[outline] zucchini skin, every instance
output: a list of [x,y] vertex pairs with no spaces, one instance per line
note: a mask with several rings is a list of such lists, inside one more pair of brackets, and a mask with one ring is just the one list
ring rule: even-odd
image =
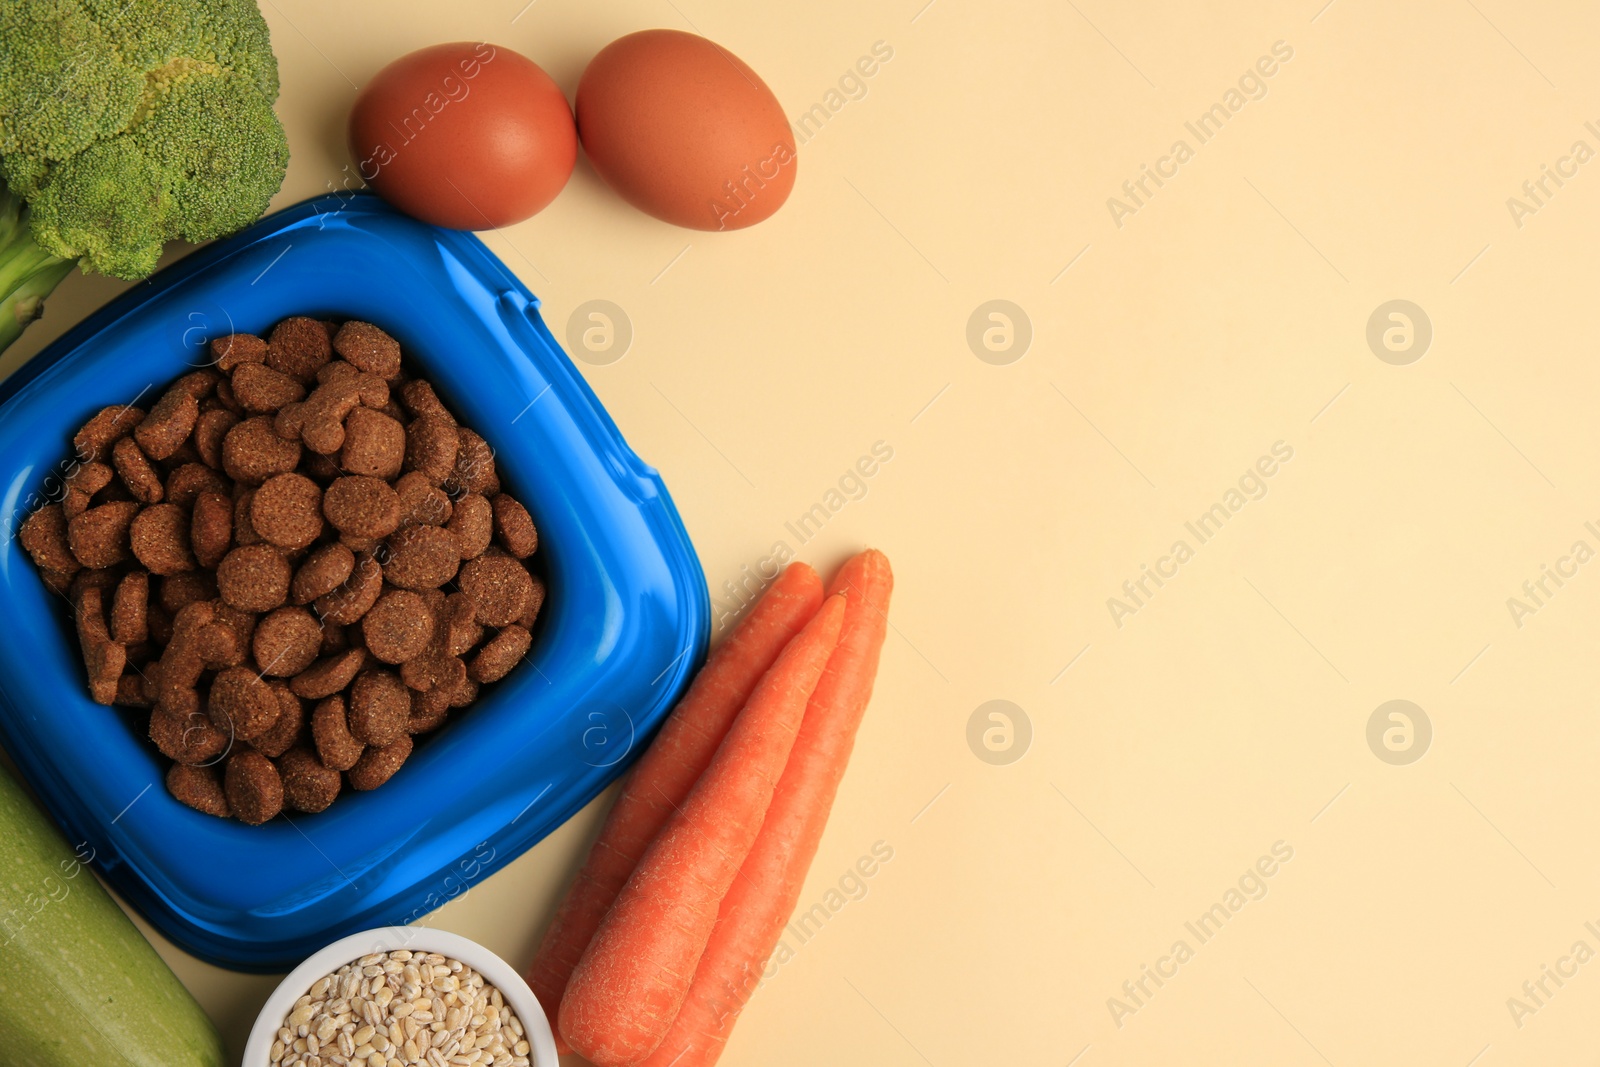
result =
[[224,1067],[224,1049],[215,1027],[158,954],[97,881],[87,865],[94,853],[86,844],[72,849],[5,767],[0,767],[0,1049],[7,1067]]

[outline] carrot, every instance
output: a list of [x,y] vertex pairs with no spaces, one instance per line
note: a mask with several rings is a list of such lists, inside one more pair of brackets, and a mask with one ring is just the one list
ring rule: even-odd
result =
[[829,593],[844,592],[848,602],[839,641],[812,696],[800,731],[756,842],[720,908],[719,919],[679,1014],[664,1040],[642,1067],[710,1067],[719,1058],[739,1013],[762,978],[763,970],[794,910],[825,825],[870,695],[886,630],[888,604],[893,583],[889,562],[881,552],[869,549],[848,562],[830,586]]
[[719,905],[753,845],[789,756],[811,696],[836,645],[845,611],[844,597],[831,597],[765,674],[680,811],[674,814],[644,855],[575,968],[558,1013],[559,1026],[570,1047],[601,1067],[631,1067],[645,1059],[659,1044],[676,1017],[717,919]]
[[822,603],[822,581],[813,569],[802,562],[787,567],[733,632],[718,645],[662,727],[654,743],[638,761],[544,937],[528,973],[529,983],[549,1018],[554,1020],[573,969],[642,855],[706,769],[738,711],[745,705],[760,679]]

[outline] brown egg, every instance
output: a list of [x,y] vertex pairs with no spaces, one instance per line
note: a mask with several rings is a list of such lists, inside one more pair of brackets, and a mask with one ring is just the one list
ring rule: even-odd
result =
[[656,29],[634,33],[612,42],[592,59],[579,84],[575,103],[579,136],[597,172],[622,197],[645,212],[670,223],[700,230],[740,229],[768,218],[785,202],[793,186],[797,162],[794,138],[779,102],[762,80],[738,57],[703,37],[675,30]]

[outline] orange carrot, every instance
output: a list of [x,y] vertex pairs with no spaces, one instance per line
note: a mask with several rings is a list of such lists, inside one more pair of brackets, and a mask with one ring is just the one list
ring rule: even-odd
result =
[[798,733],[807,706],[838,639],[846,606],[843,597],[830,597],[763,677],[679,812],[675,813],[644,855],[574,970],[558,1013],[559,1026],[570,1047],[601,1067],[631,1067],[645,1059],[663,1039],[679,1010],[717,919],[719,906],[754,843]]
[[889,562],[881,552],[869,549],[848,562],[828,590],[847,595],[847,607],[840,638],[808,706],[801,729],[756,842],[720,908],[719,918],[683,1005],[669,1033],[642,1067],[710,1067],[720,1056],[739,1013],[757,985],[795,906],[817,848],[870,695],[886,630],[888,604],[893,583]]
[[815,614],[822,601],[822,582],[814,570],[803,562],[790,565],[767,590],[749,614],[713,652],[630,775],[577,876],[565,896],[529,970],[529,983],[549,1018],[554,1020],[571,974],[606,913],[657,833],[683,802],[709,763],[739,710],[787,644]]

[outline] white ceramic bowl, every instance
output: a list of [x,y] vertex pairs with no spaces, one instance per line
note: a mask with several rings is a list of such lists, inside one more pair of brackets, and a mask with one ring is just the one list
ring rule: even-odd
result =
[[386,927],[367,930],[335,941],[303,961],[279,984],[258,1015],[244,1052],[243,1067],[268,1067],[271,1045],[295,1003],[318,979],[365,955],[402,949],[439,954],[456,959],[478,971],[487,983],[497,988],[522,1023],[530,1049],[532,1067],[557,1067],[558,1060],[551,1027],[538,1001],[521,975],[495,953],[464,937],[428,927]]

